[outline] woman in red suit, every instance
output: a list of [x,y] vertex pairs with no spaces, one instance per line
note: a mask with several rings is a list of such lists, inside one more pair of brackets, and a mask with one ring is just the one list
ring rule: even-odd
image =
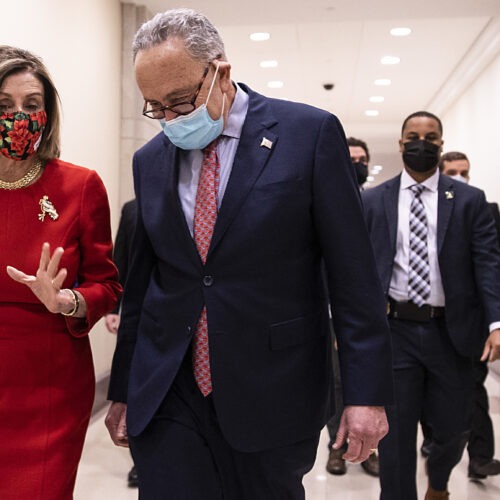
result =
[[40,59],[26,51],[8,46],[0,46],[0,449],[0,500],[65,500],[71,498],[94,395],[94,372],[88,334],[95,322],[114,307],[120,292],[116,269],[111,260],[112,247],[107,196],[102,181],[95,172],[59,160],[59,127],[60,121],[57,92],[46,69]]

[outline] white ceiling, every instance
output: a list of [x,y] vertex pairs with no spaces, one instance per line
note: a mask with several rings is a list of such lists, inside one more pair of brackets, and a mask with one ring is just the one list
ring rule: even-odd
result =
[[[375,184],[395,174],[401,168],[397,144],[403,119],[412,112],[422,109],[441,113],[447,83],[460,75],[463,84],[463,70],[458,72],[490,25],[493,17],[500,16],[500,0],[252,0],[248,1],[222,0],[187,0],[178,4],[162,0],[142,0],[142,4],[154,13],[181,6],[193,8],[206,14],[219,30],[225,42],[227,56],[232,65],[233,80],[246,82],[253,89],[266,95],[308,103],[335,113],[341,120],[347,134],[366,140],[372,155],[372,165],[380,164],[385,167],[375,179]],[[412,34],[407,37],[392,37],[388,30],[401,26],[412,28]],[[379,59],[386,54],[400,57],[401,63],[395,66],[383,66]],[[249,39],[250,32],[270,32],[271,37],[268,41],[254,42]],[[270,59],[278,60],[278,67],[270,69],[261,69],[258,62]],[[377,78],[390,78],[393,84],[388,87],[376,87],[373,82]],[[271,80],[280,80],[285,83],[282,89],[269,89],[266,83]],[[370,104],[369,97],[384,96],[384,103]],[[379,117],[369,117],[364,114],[367,109],[379,110]],[[334,83],[334,90],[328,91],[323,89],[324,83]]]

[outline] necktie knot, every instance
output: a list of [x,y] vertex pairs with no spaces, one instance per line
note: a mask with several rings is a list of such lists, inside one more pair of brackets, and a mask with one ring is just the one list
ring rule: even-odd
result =
[[210,156],[216,152],[216,150],[218,142],[218,138],[217,138],[214,140],[202,150],[203,152],[204,157]]
[[415,184],[411,186],[410,187],[410,188],[413,193],[415,197],[419,197],[426,188],[423,184]]

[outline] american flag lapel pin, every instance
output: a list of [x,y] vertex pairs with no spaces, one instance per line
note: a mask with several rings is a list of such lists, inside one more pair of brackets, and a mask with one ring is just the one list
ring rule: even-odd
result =
[[446,191],[445,194],[447,200],[450,200],[454,198],[454,192],[452,191]]
[[265,147],[269,149],[272,149],[273,142],[268,139],[265,137],[263,137],[260,145],[261,147]]

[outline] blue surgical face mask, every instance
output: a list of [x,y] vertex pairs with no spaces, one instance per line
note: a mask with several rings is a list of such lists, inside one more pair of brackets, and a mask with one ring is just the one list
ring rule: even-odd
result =
[[224,116],[225,93],[223,96],[222,110],[219,119],[213,120],[208,111],[207,106],[216,78],[219,67],[218,64],[207,96],[206,102],[187,115],[182,115],[168,121],[164,120],[160,120],[161,125],[164,133],[173,144],[181,149],[188,150],[202,149],[207,146],[222,133],[224,124],[223,114]]

